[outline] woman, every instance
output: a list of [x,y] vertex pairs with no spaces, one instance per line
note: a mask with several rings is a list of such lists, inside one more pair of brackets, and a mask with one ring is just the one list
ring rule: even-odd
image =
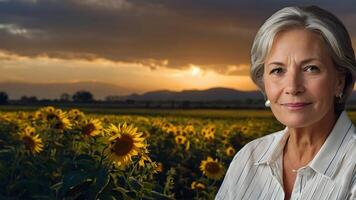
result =
[[345,102],[352,92],[356,76],[356,61],[350,38],[347,31],[341,22],[332,14],[316,6],[309,7],[287,7],[275,13],[262,25],[255,38],[251,52],[252,58],[251,77],[267,98],[266,105],[270,107],[277,120],[287,127],[283,130],[255,140],[251,142],[238,152],[231,163],[226,175],[215,199],[282,199],[321,200],[356,199],[356,137],[355,128],[344,110]]

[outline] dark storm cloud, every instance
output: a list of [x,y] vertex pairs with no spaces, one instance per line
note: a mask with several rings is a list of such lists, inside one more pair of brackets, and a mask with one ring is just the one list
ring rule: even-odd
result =
[[[196,0],[192,1],[176,0],[134,0],[130,1],[118,0],[36,0],[15,0],[7,1],[1,0],[0,5],[0,48],[12,52],[22,55],[32,56],[44,54],[55,57],[92,59],[98,57],[119,61],[138,62],[154,68],[160,65],[177,68],[185,67],[190,64],[214,68],[223,73],[228,65],[249,64],[249,51],[255,33],[264,20],[274,12],[287,5],[314,4],[330,10],[341,18],[349,29],[352,35],[356,34],[354,25],[356,6],[349,1],[339,1],[337,4],[331,1],[324,1],[320,3],[313,1],[264,1],[252,0],[248,1]],[[168,64],[164,61],[168,59]]]

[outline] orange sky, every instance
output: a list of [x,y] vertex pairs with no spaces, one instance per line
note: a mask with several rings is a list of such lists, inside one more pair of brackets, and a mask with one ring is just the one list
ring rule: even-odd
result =
[[[178,69],[163,67],[159,67],[151,68],[139,63],[134,63],[114,62],[109,60],[103,59],[86,60],[80,59],[69,59],[51,58],[44,56],[31,57],[12,55],[1,51],[0,56],[0,72],[0,80],[7,81],[32,82],[36,83],[57,82],[97,81],[115,84],[124,87],[132,88],[138,91],[148,91],[162,89],[166,89],[178,91],[185,89],[205,89],[213,87],[226,87],[244,90],[255,90],[256,88],[248,76],[248,65],[234,66],[229,66],[225,75],[212,70],[205,70],[195,65],[191,65],[186,68]],[[240,70],[241,75],[227,75],[229,70],[233,71]]]

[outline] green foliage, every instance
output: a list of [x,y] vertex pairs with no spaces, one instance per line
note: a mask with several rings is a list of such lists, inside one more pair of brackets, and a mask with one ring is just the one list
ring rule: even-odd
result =
[[[69,114],[73,111],[64,112],[57,109],[58,116],[44,117],[37,112],[16,112],[0,113],[0,199],[140,199],[213,199],[223,179],[213,180],[203,175],[200,168],[201,162],[209,156],[217,159],[226,169],[233,156],[226,154],[226,147],[232,147],[237,151],[248,142],[256,138],[283,128],[275,119],[268,115],[264,114],[247,116],[245,112],[242,117],[222,117],[227,113],[223,110],[220,118],[207,118],[178,115],[174,116],[106,115],[80,115],[74,117]],[[148,154],[152,162],[146,160],[144,166],[140,166],[140,157],[136,154],[127,166],[119,166],[112,162],[110,156],[106,151],[108,147],[107,138],[103,132],[98,136],[82,135],[81,131],[85,120],[93,118],[99,119],[104,129],[108,129],[110,123],[115,125],[125,123],[134,125],[144,135],[145,141],[148,145]],[[28,126],[32,126],[43,144],[43,148],[38,152],[30,151],[19,134]],[[191,184],[196,181],[204,185],[205,189],[192,189]],[[58,123],[59,118],[69,119],[66,126],[52,126]],[[208,127],[213,136],[209,136],[203,131]],[[201,111],[196,115],[205,115]],[[177,136],[182,137],[180,141]],[[157,167],[158,163],[161,168]]]

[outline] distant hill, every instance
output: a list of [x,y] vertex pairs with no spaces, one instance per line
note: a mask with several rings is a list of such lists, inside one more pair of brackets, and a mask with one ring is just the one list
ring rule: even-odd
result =
[[166,90],[154,91],[145,93],[141,95],[136,94],[127,96],[121,99],[128,100],[126,99],[135,100],[143,100],[164,101],[168,101],[172,100],[179,101],[220,101],[218,100],[227,101],[235,100],[258,99],[263,99],[263,95],[258,91],[246,92],[228,88],[213,88],[205,90],[185,90],[178,92]]
[[[112,84],[97,82],[87,82],[65,83],[30,83],[8,82],[0,82],[0,91],[6,91],[11,99],[19,99],[23,96],[35,96],[39,99],[58,99],[62,93],[67,93],[71,95],[80,90],[85,90],[89,91],[93,94],[95,99],[104,99],[108,96],[112,96],[117,100],[134,100],[139,101],[143,100],[160,101],[227,101],[253,99],[255,100],[259,99],[263,99],[263,95],[258,91],[245,92],[229,88],[217,87],[204,90],[186,90],[180,91],[160,90],[143,93],[141,91],[130,88],[123,87]],[[356,94],[354,91],[349,100],[356,102]]]
[[122,87],[112,84],[105,83],[99,82],[87,82],[65,83],[31,83],[9,82],[0,82],[0,91],[5,91],[9,95],[10,99],[19,99],[23,96],[36,96],[39,100],[44,98],[49,99],[59,99],[60,95],[64,93],[67,93],[71,95],[80,90],[85,90],[89,91],[93,94],[95,99],[105,99],[106,96],[111,95],[128,95],[134,92],[141,92],[135,90],[131,88]]
[[87,82],[65,83],[32,83],[10,82],[0,82],[0,91],[6,91],[11,99],[19,99],[23,96],[35,96],[39,99],[58,99],[62,93],[67,93],[71,95],[80,90],[85,90],[89,91],[93,94],[95,99],[104,99],[108,96],[114,96],[121,100],[142,100],[165,101],[175,100],[176,101],[215,101],[220,100],[224,101],[237,100],[244,100],[248,98],[253,99],[259,99],[263,98],[262,94],[256,91],[252,92],[245,92],[228,88],[213,88],[205,90],[189,90],[177,91],[161,90],[148,92],[141,94],[136,94],[141,91],[130,88],[121,87],[113,84],[98,82]]

